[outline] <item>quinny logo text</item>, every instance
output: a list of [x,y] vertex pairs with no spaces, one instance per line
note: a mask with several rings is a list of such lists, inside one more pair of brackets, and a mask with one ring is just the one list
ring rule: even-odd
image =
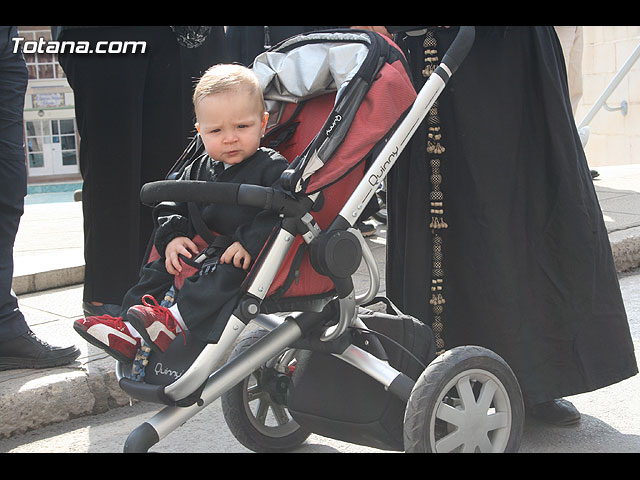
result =
[[158,362],[155,366],[154,373],[157,375],[163,375],[167,376],[174,377],[176,380],[180,378],[184,372],[178,372],[174,370],[172,370],[168,368],[164,368],[162,364]]
[[382,165],[379,170],[377,174],[373,173],[370,175],[368,180],[371,186],[375,186],[379,184],[384,180],[384,176],[390,164],[394,161],[394,157],[398,156],[399,150],[397,146],[395,151],[391,152],[386,161]]
[[27,54],[32,54],[36,53],[43,54],[62,54],[66,53],[73,54],[88,54],[92,53],[103,54],[112,54],[145,53],[146,49],[146,41],[98,41],[93,50],[89,41],[47,41],[41,38],[37,41],[28,41],[21,37],[11,38],[14,43],[13,53],[18,53],[22,43],[22,53]]

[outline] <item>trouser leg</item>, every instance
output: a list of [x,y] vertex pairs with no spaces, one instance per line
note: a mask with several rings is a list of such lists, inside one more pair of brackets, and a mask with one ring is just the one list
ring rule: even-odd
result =
[[28,76],[22,53],[13,53],[13,43],[10,39],[18,36],[16,27],[0,27],[0,173],[0,237],[0,339],[6,340],[23,334],[29,329],[18,307],[17,299],[12,290],[13,266],[13,248],[20,220],[24,207],[24,198],[26,194],[26,171],[24,147],[23,120],[24,97],[26,89]]

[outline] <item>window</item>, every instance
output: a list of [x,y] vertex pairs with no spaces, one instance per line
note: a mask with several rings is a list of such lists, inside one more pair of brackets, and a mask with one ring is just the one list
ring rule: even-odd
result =
[[58,136],[61,144],[62,164],[66,166],[77,164],[76,147],[76,138],[74,126],[74,121],[71,119],[67,119],[63,120],[51,120],[53,140],[56,141]]
[[35,120],[37,121],[26,121],[26,139],[29,167],[32,168],[39,168],[44,167],[44,160],[43,145],[44,141],[49,142],[50,136],[49,121]]
[[[57,55],[48,53],[23,53],[29,74],[29,79],[42,79],[65,78],[64,72],[57,60]],[[19,36],[25,39],[25,41],[37,41],[41,38],[45,41],[51,40],[51,32],[48,28],[41,30],[31,30],[19,31]]]

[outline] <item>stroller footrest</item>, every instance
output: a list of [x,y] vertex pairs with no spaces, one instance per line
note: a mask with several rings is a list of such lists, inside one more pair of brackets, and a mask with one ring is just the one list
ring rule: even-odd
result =
[[143,401],[162,404],[172,406],[186,407],[201,402],[200,394],[203,388],[199,388],[197,391],[183,399],[176,401],[170,398],[165,394],[164,385],[155,385],[133,380],[124,376],[119,382],[119,386],[128,394],[133,398]]

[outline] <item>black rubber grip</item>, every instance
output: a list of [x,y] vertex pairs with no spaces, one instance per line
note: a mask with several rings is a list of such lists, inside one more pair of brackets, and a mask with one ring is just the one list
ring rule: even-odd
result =
[[248,206],[270,210],[272,206],[274,192],[272,188],[255,185],[231,183],[220,183],[201,181],[176,181],[168,180],[148,183],[142,186],[140,197],[143,203],[151,206],[163,201],[190,202],[209,204],[222,204]]
[[464,60],[469,52],[475,40],[475,26],[460,26],[458,33],[447,51],[443,57],[442,61],[450,70],[453,75],[460,65]]
[[153,182],[143,185],[140,195],[142,203],[148,205],[152,205],[164,201],[209,203],[236,203],[238,191],[241,184],[227,183],[215,183],[203,181],[181,181],[167,180]]
[[271,187],[247,184],[205,182],[207,181],[169,180],[164,180],[144,184],[141,190],[140,197],[143,204],[153,206],[163,201],[186,202],[192,202],[206,204],[221,204],[247,206],[276,212],[287,216],[304,215],[314,204],[308,199],[297,200]]

